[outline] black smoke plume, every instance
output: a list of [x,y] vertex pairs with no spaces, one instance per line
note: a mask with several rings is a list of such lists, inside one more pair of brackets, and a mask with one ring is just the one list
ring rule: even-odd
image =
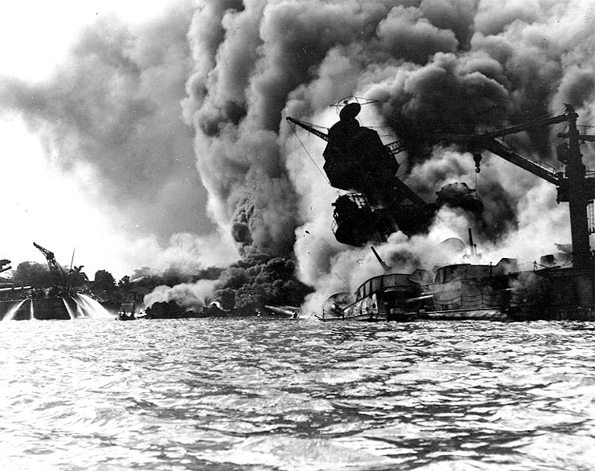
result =
[[[367,116],[409,144],[401,177],[429,201],[442,184],[467,180],[472,187],[476,176],[472,159],[459,148],[437,152],[430,139],[433,132],[480,132],[563,111],[562,104],[570,100],[588,120],[593,100],[593,60],[584,44],[593,44],[593,16],[584,14],[589,2],[572,1],[538,2],[530,8],[521,2],[423,0],[415,1],[314,2],[302,1],[201,2],[195,14],[190,34],[196,63],[188,88],[187,117],[195,127],[198,167],[205,187],[210,191],[209,207],[221,225],[229,224],[245,258],[250,254],[290,257],[296,253],[301,280],[320,289],[341,257],[351,259],[346,248],[335,243],[326,227],[331,196],[321,177],[289,149],[289,133],[282,120],[288,114],[329,126],[337,119],[324,109],[344,96],[355,95],[378,100],[378,107]],[[533,177],[515,168],[506,168],[488,157],[476,184],[486,207],[486,225],[478,240],[498,245],[530,217],[520,213],[537,210],[525,201],[532,187],[539,186]],[[533,159],[553,161],[549,146],[550,130],[540,129],[529,134],[527,139],[512,137],[510,143]],[[540,208],[557,216],[554,197]]]
[[[485,154],[479,175],[470,154],[459,148],[439,148],[430,140],[434,132],[481,132],[564,111],[564,102],[573,104],[586,124],[594,113],[595,83],[595,9],[588,0],[497,1],[493,0],[362,0],[344,1],[284,0],[201,0],[168,18],[179,27],[146,31],[151,47],[134,47],[122,54],[122,44],[140,45],[137,40],[107,24],[102,34],[88,37],[81,45],[78,65],[59,76],[65,83],[34,87],[5,83],[4,101],[11,95],[12,106],[24,110],[37,127],[50,126],[54,140],[67,155],[81,155],[101,170],[106,187],[122,193],[127,179],[141,179],[149,164],[172,176],[150,196],[152,202],[174,212],[203,186],[207,193],[207,213],[223,234],[232,234],[240,260],[228,269],[214,289],[233,304],[257,297],[257,286],[266,285],[278,293],[275,276],[284,283],[297,282],[288,275],[292,266],[300,280],[322,296],[351,289],[375,270],[368,254],[336,243],[330,230],[330,206],[336,195],[318,169],[296,147],[283,117],[290,115],[329,127],[338,119],[329,105],[351,94],[379,101],[361,112],[363,124],[382,126],[408,144],[407,152],[400,156],[402,179],[429,202],[442,185],[460,180],[477,189],[485,205],[486,224],[476,240],[495,249],[513,244],[524,249],[523,234],[547,233],[544,243],[567,238],[564,209],[556,205],[555,190],[520,170]],[[550,146],[553,129],[538,129],[525,136],[511,136],[508,143],[531,159],[557,164]],[[403,249],[421,262],[434,246],[428,239],[410,239],[396,232],[379,251],[393,261],[403,259],[390,254]],[[434,226],[447,238],[469,226],[463,214],[443,213]],[[185,172],[167,155],[181,152],[187,165],[191,140],[198,173]],[[137,184],[124,193],[131,211],[148,202]],[[170,230],[188,230],[196,221],[184,205],[185,219],[177,218]],[[321,169],[322,144],[309,140],[311,155]],[[190,128],[184,129],[173,118],[183,94],[183,117]],[[143,158],[156,145],[162,150],[159,159]],[[98,70],[109,73],[106,80],[93,79]],[[308,291],[284,286],[290,293]],[[154,61],[168,67],[153,70]],[[164,127],[152,133],[156,121]],[[179,199],[170,198],[174,188]]]

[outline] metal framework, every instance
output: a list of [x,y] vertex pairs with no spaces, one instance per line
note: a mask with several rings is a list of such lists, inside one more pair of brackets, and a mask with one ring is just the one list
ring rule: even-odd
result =
[[55,258],[54,253],[37,244],[33,242],[34,247],[41,251],[47,261],[49,269],[55,280],[56,285],[67,289],[69,286],[67,273],[64,270],[58,263]]
[[[433,136],[441,141],[452,142],[464,145],[474,156],[478,172],[482,151],[486,150],[531,173],[557,186],[558,192],[558,202],[569,202],[570,223],[573,253],[573,266],[580,270],[594,270],[589,241],[589,227],[587,209],[588,205],[595,199],[595,179],[587,174],[580,150],[580,144],[586,141],[595,142],[595,136],[579,134],[576,122],[578,115],[572,106],[566,104],[566,110],[564,114],[481,134],[437,134]],[[566,167],[565,172],[556,173],[526,158],[519,155],[495,139],[539,127],[562,123],[568,122],[568,132],[558,134],[559,137],[568,139],[568,144],[558,148],[558,158]]]

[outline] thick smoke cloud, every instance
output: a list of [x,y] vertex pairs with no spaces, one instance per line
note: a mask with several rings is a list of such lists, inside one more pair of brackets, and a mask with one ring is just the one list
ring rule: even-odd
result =
[[181,307],[192,309],[197,309],[203,307],[208,304],[211,295],[214,289],[215,282],[212,280],[200,280],[194,283],[182,283],[171,287],[164,285],[159,286],[146,296],[144,300],[145,307],[150,307],[156,303],[168,303],[173,300]]
[[[304,163],[304,156],[283,145],[291,137],[282,120],[287,114],[329,126],[337,119],[325,111],[329,104],[351,94],[379,100],[377,110],[366,112],[371,124],[387,126],[410,146],[403,165],[402,177],[429,202],[442,184],[457,180],[477,186],[486,207],[486,220],[478,241],[495,247],[511,238],[510,234],[527,227],[533,216],[560,218],[554,198],[534,204],[526,200],[533,186],[544,187],[531,175],[487,156],[482,163],[482,173],[476,176],[472,159],[460,149],[446,149],[446,154],[431,146],[431,132],[472,132],[501,127],[553,113],[562,114],[564,103],[571,102],[587,120],[592,112],[593,60],[583,45],[593,43],[593,21],[587,14],[589,2],[572,1],[514,2],[468,1],[317,2],[299,1],[249,1],[227,4],[227,10],[204,1],[195,16],[193,37],[217,38],[219,42],[195,43],[195,57],[201,56],[189,86],[189,115],[197,131],[197,153],[203,182],[211,192],[210,208],[235,227],[236,238],[246,248],[284,253],[292,227],[297,228],[296,252],[303,281],[318,288],[331,284],[327,278],[340,278],[353,271],[356,261],[370,258],[333,241],[328,229],[330,206],[333,197],[316,171]],[[529,158],[556,164],[549,145],[551,130],[537,129],[526,137],[510,136],[508,142]],[[285,182],[283,214],[279,209],[279,195],[266,199],[271,182]],[[336,280],[335,285],[353,289],[358,280]],[[275,235],[268,221],[284,228]],[[567,238],[568,234],[562,229],[551,235]]]
[[[518,234],[537,228],[533,221],[560,220],[562,211],[553,198],[527,200],[536,186],[550,196],[545,185],[521,170],[486,156],[479,176],[466,149],[437,149],[429,138],[432,132],[480,132],[563,111],[563,103],[572,102],[587,119],[591,116],[593,61],[583,44],[592,44],[592,18],[579,14],[590,6],[584,1],[515,2],[426,0],[418,1],[248,1],[199,2],[190,33],[195,66],[187,87],[186,119],[196,130],[195,146],[202,182],[209,191],[209,210],[219,225],[231,231],[246,261],[276,256],[297,258],[300,279],[316,289],[319,298],[340,290],[352,290],[374,271],[369,250],[350,249],[336,242],[330,230],[331,203],[336,195],[320,171],[323,144],[308,142],[309,156],[317,160],[318,169],[290,144],[293,139],[283,119],[287,114],[330,127],[337,119],[327,106],[351,94],[378,100],[377,106],[364,109],[360,117],[365,124],[383,126],[408,144],[408,152],[402,156],[402,178],[428,202],[434,201],[437,189],[453,181],[464,181],[477,189],[486,207],[485,219],[479,227],[456,212],[443,211],[428,237],[408,240],[398,233],[380,251],[401,270],[425,263],[444,261],[453,254],[439,254],[430,261],[426,255],[444,238],[463,235],[471,225],[479,242],[496,252],[503,243],[519,242]],[[526,137],[510,136],[509,143],[529,157],[555,164],[549,144],[550,130],[537,129]],[[238,265],[229,270],[227,282],[246,275]],[[563,223],[549,236],[567,238]]]
[[[520,236],[555,222],[540,248],[569,240],[564,206],[555,204],[555,189],[522,170],[485,153],[478,175],[471,155],[462,148],[435,146],[431,134],[439,132],[479,132],[563,112],[565,103],[573,104],[586,124],[595,112],[595,9],[589,0],[353,0],[341,1],[285,0],[200,0],[145,30],[132,32],[117,23],[99,24],[82,39],[69,66],[59,73],[53,83],[37,86],[3,82],[2,101],[25,112],[32,126],[49,133],[49,151],[59,150],[65,168],[79,158],[93,165],[121,211],[137,212],[139,205],[156,207],[143,222],[159,233],[195,229],[201,214],[187,210],[206,188],[207,214],[223,234],[232,235],[241,259],[225,273],[218,286],[219,292],[245,292],[250,297],[266,272],[267,284],[281,266],[286,283],[288,261],[303,282],[317,290],[317,296],[352,290],[379,267],[367,248],[354,250],[336,242],[331,231],[331,204],[337,195],[321,172],[324,143],[306,139],[309,154],[298,147],[284,116],[294,116],[329,128],[338,118],[329,105],[351,94],[379,101],[363,108],[360,119],[367,126],[382,126],[386,141],[397,137],[407,143],[407,151],[399,155],[400,177],[428,202],[433,202],[440,186],[457,180],[476,188],[486,208],[483,224],[475,225],[458,211],[444,210],[427,236],[408,239],[396,232],[378,252],[401,270],[451,257],[441,252],[429,260],[427,255],[442,239],[463,235],[473,225],[477,242],[497,254],[520,241]],[[551,128],[506,138],[507,143],[529,158],[558,166],[550,141],[560,129]],[[186,126],[179,122],[180,99]]]
[[192,8],[190,2],[178,3],[161,19],[148,24],[132,27],[112,16],[104,17],[87,29],[73,46],[66,62],[58,66],[52,78],[42,83],[30,83],[8,78],[0,80],[0,107],[3,112],[13,111],[21,114],[29,126],[42,137],[49,157],[66,172],[85,174],[87,189],[102,204],[106,214],[112,212],[119,227],[138,238],[156,236],[156,244],[167,245],[172,234],[190,232],[207,234],[215,228],[206,216],[202,202],[207,196],[196,171],[193,144],[193,131],[183,122],[180,103],[185,96],[185,83],[192,67],[187,35],[190,24]]

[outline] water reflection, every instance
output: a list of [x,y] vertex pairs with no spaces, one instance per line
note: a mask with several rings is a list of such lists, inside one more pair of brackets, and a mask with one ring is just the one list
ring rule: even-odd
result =
[[2,353],[0,411],[3,427],[0,431],[0,460],[12,469],[108,470],[133,469],[285,470],[456,469],[530,470],[535,469],[588,469],[595,460],[595,357],[593,324],[553,323],[505,324],[488,322],[330,325],[307,321],[194,320],[121,322],[106,321],[74,322],[1,323],[0,338]]

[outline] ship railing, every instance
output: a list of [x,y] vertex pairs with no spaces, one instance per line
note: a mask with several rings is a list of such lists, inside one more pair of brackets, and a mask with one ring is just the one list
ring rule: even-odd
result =
[[[349,217],[351,217],[359,210],[368,208],[372,207],[367,197],[362,193],[353,192],[349,192],[342,195],[336,200],[339,201],[340,199],[347,200],[352,203],[353,207],[354,213],[349,212]],[[333,220],[331,223],[331,230],[336,233],[339,224],[338,220],[342,220],[346,219],[345,214],[340,214],[343,212],[335,207],[333,214]]]
[[322,319],[347,319],[362,318],[375,319],[381,317],[377,310],[363,303],[361,299],[360,299],[340,309],[340,313],[336,311],[323,311],[322,315]]
[[361,318],[363,317],[371,319],[378,317],[378,312],[373,309],[369,307],[365,307],[360,304],[354,303],[343,310],[344,316],[345,319],[354,318]]
[[450,298],[443,298],[434,296],[433,300],[434,304],[434,309],[439,310],[462,310],[485,309],[505,308],[509,306],[509,298],[501,292],[490,293],[482,292],[471,295],[460,295]]
[[[556,167],[548,163],[541,161],[534,160],[530,159],[525,159],[527,160],[532,164],[541,168],[553,174],[556,174],[561,171]],[[508,150],[512,150],[512,148],[504,141],[505,140],[501,138],[497,140],[501,145],[505,146]]]
[[[423,299],[427,300],[431,299],[432,306],[434,311],[472,310],[487,309],[503,309],[508,308],[515,303],[516,297],[510,295],[510,290],[500,290],[493,292],[480,292],[468,295],[459,295],[452,297],[441,297],[438,292],[431,296],[424,296]],[[381,317],[377,309],[374,309],[364,303],[360,299],[341,309],[341,313],[333,311],[323,312],[322,319],[342,319],[365,318],[373,319]]]
[[593,201],[589,201],[588,205],[587,206],[587,219],[589,235],[595,233],[595,206]]

